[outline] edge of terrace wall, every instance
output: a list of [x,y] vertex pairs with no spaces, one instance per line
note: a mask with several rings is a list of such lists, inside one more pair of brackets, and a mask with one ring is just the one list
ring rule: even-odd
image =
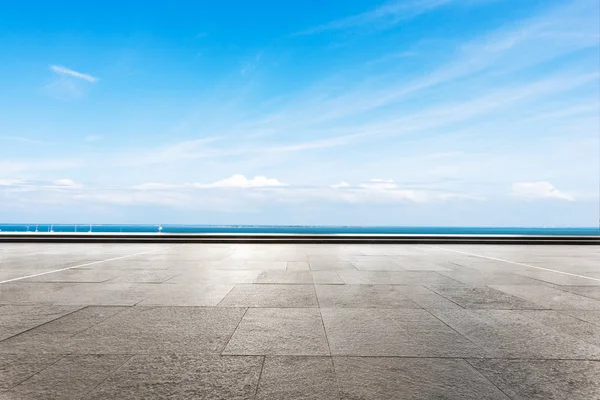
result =
[[518,235],[438,235],[364,234],[235,234],[216,234],[212,233],[192,234],[182,234],[148,233],[144,234],[86,233],[15,233],[1,232],[0,237],[0,243],[223,243],[318,244],[489,244],[556,245],[600,245],[600,236],[569,236],[547,235],[540,236]]

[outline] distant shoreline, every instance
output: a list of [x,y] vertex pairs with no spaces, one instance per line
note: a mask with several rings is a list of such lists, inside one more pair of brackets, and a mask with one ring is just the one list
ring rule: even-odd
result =
[[161,225],[153,224],[10,224],[0,224],[0,233],[7,234],[13,233],[20,234],[127,234],[135,235],[140,234],[163,234],[246,235],[391,235],[403,235],[432,236],[446,235],[505,236],[600,236],[600,229],[595,227],[426,227],[404,226],[322,226],[226,225],[185,225],[167,224]]

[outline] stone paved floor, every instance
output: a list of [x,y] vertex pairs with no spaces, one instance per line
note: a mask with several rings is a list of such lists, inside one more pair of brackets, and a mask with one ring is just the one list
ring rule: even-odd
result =
[[600,399],[600,246],[367,245],[131,244],[0,244],[0,399],[344,399]]

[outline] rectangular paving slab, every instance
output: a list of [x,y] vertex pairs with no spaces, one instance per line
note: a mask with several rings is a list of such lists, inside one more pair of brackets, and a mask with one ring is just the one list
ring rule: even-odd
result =
[[38,354],[40,353],[26,354],[21,353],[19,354],[2,354],[0,357],[0,393],[13,388],[61,359],[64,355],[56,354]]
[[259,308],[257,309],[248,309],[224,351],[223,354],[238,355],[329,355],[329,350],[319,310],[309,308],[289,309],[273,308]]
[[70,338],[65,344],[69,352],[82,354],[97,353],[101,354],[114,353],[128,354],[153,353],[220,353],[224,348],[245,312],[244,308],[162,307],[149,307],[135,306],[95,326]]
[[437,357],[475,357],[486,356],[486,352],[433,316],[427,310],[403,309],[357,309],[325,308],[321,310],[332,355],[371,356]]
[[138,355],[133,358],[92,391],[86,398],[90,400],[119,399],[118,400],[159,398],[196,399],[215,399],[248,400],[254,399],[263,361],[262,357],[219,356],[161,355]]
[[178,284],[163,284],[151,285],[148,289],[146,298],[137,304],[148,306],[215,306],[234,288],[235,284],[206,284],[180,283]]
[[81,306],[64,306],[44,305],[32,306],[8,305],[0,307],[0,341],[49,322],[74,312],[82,308]]
[[221,307],[265,307],[269,308],[278,307],[317,307],[317,300],[313,285],[279,285],[275,284],[265,285],[251,285],[241,284],[235,286],[218,305]]
[[526,317],[517,311],[503,310],[431,310],[431,312],[449,326],[483,348],[494,357],[503,358],[563,359],[600,359],[600,348]]
[[463,307],[469,309],[541,309],[545,307],[540,305],[489,287],[475,287],[477,288],[465,287],[429,286],[429,288],[442,296]]
[[279,356],[267,356],[264,365],[257,394],[257,400],[286,399],[325,400],[339,400],[338,386],[332,360],[330,357]]
[[254,282],[258,284],[313,284],[313,279],[310,271],[289,271],[267,271],[261,272]]
[[539,304],[545,308],[557,310],[600,310],[600,300],[596,300],[550,287],[542,286],[532,286],[494,285],[489,286],[501,291]]
[[341,270],[338,274],[346,284],[387,284],[410,285],[432,285],[465,286],[465,284],[431,271],[345,271]]
[[406,286],[392,285],[316,285],[315,287],[320,307],[325,308],[421,308],[415,301],[411,300],[409,294],[405,292]]
[[519,400],[557,400],[561,399],[578,400],[600,399],[600,361],[546,360],[513,360],[491,359],[480,359],[467,361],[476,368],[476,369],[512,399]]
[[[153,245],[149,244],[7,244],[0,249],[0,275],[18,277],[91,261],[101,261],[93,265],[0,285],[0,399],[68,398],[119,399],[180,398],[230,399],[496,399],[588,399],[599,397],[596,378],[600,354],[600,287],[552,270],[596,277],[600,273],[599,246],[372,245],[268,244],[216,244]],[[548,269],[542,274],[536,264]]]
[[93,389],[132,357],[128,355],[95,355],[69,355],[21,383],[5,393],[0,393],[0,399],[73,399],[80,398]]
[[374,357],[365,358],[361,357],[335,357],[334,362],[342,399],[410,399],[414,400],[429,399],[494,400],[510,400],[499,389],[465,361],[461,360],[441,359],[429,359]]

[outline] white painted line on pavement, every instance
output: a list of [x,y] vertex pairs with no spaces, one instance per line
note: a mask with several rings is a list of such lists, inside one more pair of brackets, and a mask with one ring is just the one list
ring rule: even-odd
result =
[[83,264],[78,265],[55,270],[43,272],[26,276],[14,278],[8,280],[0,281],[0,284],[12,282],[44,275],[63,271],[102,263],[110,261],[118,260],[136,256],[160,251],[180,246],[183,246],[181,245],[176,245],[148,251],[131,254],[123,256],[116,257],[103,260],[95,261]]
[[596,281],[600,281],[600,279],[566,272],[541,267],[528,264],[511,261],[497,258],[470,253],[452,249],[445,248],[437,246],[431,245],[425,245],[425,246],[438,249],[457,253],[477,257],[497,261],[533,268],[557,273],[591,280]]

